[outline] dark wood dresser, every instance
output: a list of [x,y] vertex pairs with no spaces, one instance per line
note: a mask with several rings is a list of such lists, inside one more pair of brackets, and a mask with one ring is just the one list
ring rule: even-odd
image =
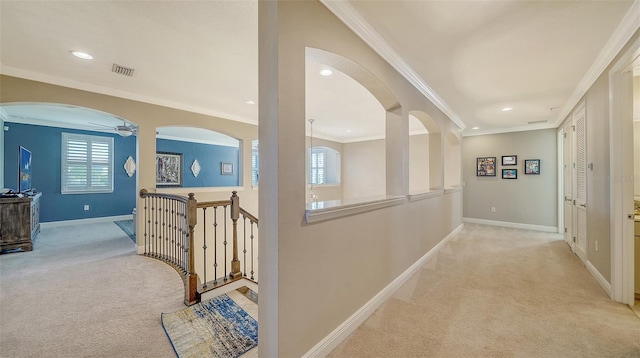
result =
[[16,197],[4,198],[0,198],[0,252],[4,252],[20,248],[25,251],[32,251],[34,242],[40,232],[40,199],[43,193],[38,193],[33,195],[26,195],[21,198]]

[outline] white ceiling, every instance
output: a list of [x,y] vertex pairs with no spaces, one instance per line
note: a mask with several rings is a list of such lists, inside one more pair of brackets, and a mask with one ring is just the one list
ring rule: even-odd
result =
[[[0,2],[0,73],[148,102],[250,123],[257,123],[257,106],[245,102],[257,100],[257,1],[8,1]],[[406,68],[416,74],[420,85],[433,91],[437,104],[465,129],[465,134],[554,126],[564,110],[576,100],[576,92],[629,10],[637,20],[638,4],[631,1],[364,1],[337,2],[322,0],[337,15],[336,6],[348,7],[353,16],[359,16],[369,36],[384,40],[383,46],[399,56]],[[374,98],[347,76],[335,71],[331,77],[318,76],[321,64],[307,61],[307,118],[314,118],[314,134],[344,142],[384,136],[384,111]],[[110,72],[113,63],[136,69],[132,78]],[[93,54],[94,60],[81,60],[70,55],[70,50],[80,50]],[[109,125],[119,125],[122,119],[113,118]],[[380,52],[380,41],[371,44]],[[527,122],[548,121],[532,126]],[[507,106],[514,110],[501,112]]]

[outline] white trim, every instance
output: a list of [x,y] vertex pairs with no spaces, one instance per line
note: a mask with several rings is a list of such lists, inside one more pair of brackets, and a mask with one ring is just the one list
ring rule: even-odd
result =
[[421,193],[411,194],[408,195],[409,202],[413,202],[430,198],[444,195],[445,191],[441,189]]
[[627,13],[594,62],[576,88],[571,96],[559,112],[557,118],[550,123],[558,127],[563,121],[571,112],[573,108],[587,92],[618,54],[633,35],[640,27],[640,1],[634,1]]
[[458,192],[462,192],[464,188],[461,186],[455,186],[453,187],[446,188],[445,187],[444,192],[445,195]]
[[557,147],[557,172],[558,204],[558,212],[557,210],[558,218],[558,225],[557,232],[564,235],[564,224],[565,226],[564,217],[564,134],[565,134],[563,126],[559,126],[556,132]]
[[610,298],[612,295],[611,286],[610,284],[595,267],[590,261],[586,261],[586,267],[596,280],[601,286]]
[[307,224],[319,222],[357,214],[375,210],[391,206],[400,205],[405,202],[405,196],[399,196],[397,197],[388,197],[384,199],[363,202],[345,205],[338,205],[333,207],[318,209],[309,209],[305,210],[305,220]]
[[46,228],[67,226],[70,225],[82,225],[95,223],[99,223],[113,221],[129,220],[133,219],[132,214],[125,215],[102,217],[70,220],[49,222],[40,223],[42,229]]
[[325,357],[345,339],[387,300],[413,275],[420,270],[425,263],[432,257],[438,253],[443,247],[461,231],[464,225],[462,223],[429,251],[370,300],[307,352],[302,357]]
[[526,131],[539,130],[549,129],[553,128],[557,128],[558,125],[555,124],[543,123],[528,125],[503,128],[484,130],[468,130],[463,132],[462,136],[467,137],[485,135],[496,134],[509,133]]
[[233,144],[228,142],[213,140],[197,139],[178,136],[158,134],[156,136],[157,139],[163,139],[175,141],[179,141],[192,143],[205,144],[221,146],[229,147],[234,148],[240,148],[240,141],[234,138],[231,138],[238,143]]
[[46,83],[84,91],[92,92],[116,97],[131,101],[137,101],[176,109],[206,115],[223,119],[227,119],[239,122],[257,125],[257,119],[242,118],[234,115],[200,107],[188,105],[170,100],[151,97],[116,89],[84,83],[55,76],[47,75],[0,64],[0,73],[5,75]]
[[[633,233],[625,240],[625,227],[627,219],[624,204],[628,197],[633,194],[633,189],[627,189],[623,182],[616,185],[610,185],[609,193],[610,197],[611,275],[611,299],[621,303],[630,304],[634,302],[634,245]],[[625,71],[631,71],[632,62],[636,56],[640,55],[640,37],[630,45],[628,49],[612,67],[609,73],[609,140],[610,156],[609,176],[610,180],[624,177],[624,165],[623,160],[625,151],[633,148],[622,148],[624,143],[622,118],[626,116],[631,119],[633,113],[625,113],[625,95],[622,87]]]
[[419,91],[455,123],[460,129],[464,129],[466,125],[450,107],[439,96],[404,60],[373,28],[348,1],[319,0],[326,7],[396,70]]
[[544,232],[557,233],[558,228],[553,226],[546,226],[529,224],[509,222],[489,220],[463,217],[463,223],[469,223],[486,225],[504,227],[528,230],[540,231]]

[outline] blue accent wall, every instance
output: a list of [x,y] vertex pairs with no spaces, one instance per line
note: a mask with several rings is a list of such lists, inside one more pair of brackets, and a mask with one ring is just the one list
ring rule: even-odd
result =
[[[18,154],[19,146],[23,146],[32,152],[32,187],[38,192],[42,192],[40,218],[41,222],[47,222],[122,215],[131,214],[135,206],[136,194],[136,176],[129,177],[124,170],[123,166],[128,156],[135,157],[136,145],[136,137],[132,136],[125,138],[115,134],[42,126],[21,124],[5,122],[9,129],[5,134],[4,149],[4,186],[17,191],[18,183]],[[84,194],[61,194],[61,160],[62,132],[114,137],[114,193]],[[83,211],[84,204],[91,206],[89,211]]]
[[[156,139],[156,150],[159,152],[165,152],[178,153],[183,155],[183,187],[202,187],[225,186],[239,186],[238,166],[239,160],[239,148],[216,145],[173,140],[163,139]],[[221,175],[221,162],[228,162],[233,163],[233,175]],[[191,171],[191,166],[196,158],[202,168],[199,174],[196,178]]]

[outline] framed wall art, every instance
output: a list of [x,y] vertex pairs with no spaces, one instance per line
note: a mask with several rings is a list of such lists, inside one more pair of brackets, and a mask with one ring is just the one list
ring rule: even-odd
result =
[[517,169],[502,169],[502,178],[505,179],[517,179]]
[[496,157],[477,157],[477,176],[496,176]]
[[182,186],[182,154],[178,153],[160,152],[156,152],[156,187],[178,187]]
[[540,159],[525,159],[524,164],[524,174],[527,175],[533,174],[534,175],[539,175],[540,173]]
[[517,165],[517,156],[515,155],[509,155],[507,156],[502,156],[502,165],[504,166]]
[[233,163],[229,162],[221,162],[221,175],[233,175]]

